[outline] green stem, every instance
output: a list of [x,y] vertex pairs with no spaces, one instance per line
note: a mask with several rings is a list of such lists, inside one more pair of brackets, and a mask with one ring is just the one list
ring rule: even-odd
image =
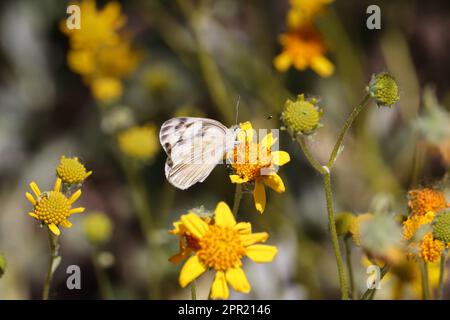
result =
[[350,237],[348,237],[344,239],[344,243],[346,254],[346,262],[349,279],[350,287],[350,295],[353,300],[357,299],[356,298],[356,293],[354,283],[354,277],[351,259],[351,246]]
[[42,299],[44,300],[48,300],[51,283],[53,276],[54,270],[54,262],[58,255],[57,250],[58,248],[57,237],[53,235],[51,231],[49,229],[48,231],[49,241],[50,253],[48,266],[47,273],[42,293]]
[[[361,297],[360,299],[363,300],[372,300],[374,296],[377,289],[373,288],[375,289],[367,289]],[[388,272],[390,270],[390,266],[389,264],[385,264],[381,270],[380,273],[380,280],[379,278],[380,282]]]
[[105,300],[108,299],[113,299],[113,296],[111,284],[106,273],[104,269],[100,264],[98,258],[99,260],[99,251],[97,247],[95,247],[92,253],[92,259],[96,275],[99,290],[101,298]]
[[232,211],[234,216],[236,217],[238,213],[240,204],[242,197],[242,185],[240,184],[236,184],[234,199],[234,201]]
[[445,274],[445,268],[447,251],[448,250],[444,249],[441,256],[440,265],[439,281],[438,294],[438,299],[441,300],[443,299],[444,284]]
[[196,285],[195,280],[191,282],[191,299],[193,300],[197,300]]
[[305,138],[303,135],[299,135],[295,138],[300,145],[302,150],[310,164],[311,164],[316,171],[323,175],[327,173],[327,171],[315,158],[310,151],[306,143]]
[[354,108],[341,129],[340,133],[329,158],[327,165],[328,168],[332,168],[336,160],[340,150],[346,133],[358,115],[361,111],[361,110],[365,108],[371,99],[370,93],[367,93],[360,104]]
[[424,261],[419,261],[421,274],[422,288],[422,299],[425,300],[429,300],[430,296],[429,295],[430,291],[429,287],[428,270],[428,266],[426,262]]
[[329,172],[323,174],[323,180],[325,191],[326,201],[328,216],[328,225],[336,260],[338,270],[340,286],[341,290],[341,297],[344,301],[348,299],[348,288],[345,275],[342,258],[340,250],[338,237],[336,229],[335,216],[332,199],[331,180],[331,176]]

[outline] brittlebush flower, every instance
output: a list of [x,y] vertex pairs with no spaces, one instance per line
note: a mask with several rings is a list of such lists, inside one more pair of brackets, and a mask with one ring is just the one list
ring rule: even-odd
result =
[[241,131],[237,134],[237,139],[239,143],[230,153],[229,158],[231,158],[231,166],[234,172],[230,176],[230,182],[240,184],[254,182],[254,187],[253,194],[256,209],[263,214],[266,204],[266,200],[265,185],[279,193],[283,193],[286,189],[281,178],[275,171],[275,166],[282,166],[290,161],[290,157],[288,153],[284,151],[272,151],[272,145],[277,141],[270,132],[259,143],[254,142],[253,135],[254,131],[250,122],[247,122],[240,125]]
[[444,193],[441,191],[430,188],[425,188],[421,189],[416,189],[408,191],[408,206],[410,210],[412,215],[424,215],[431,211],[438,212],[446,208],[450,207],[450,203],[447,203]]
[[87,171],[84,165],[79,161],[78,157],[68,158],[63,155],[60,160],[60,162],[56,169],[57,176],[61,179],[63,183],[70,184],[77,184],[81,183],[92,174],[92,171]]
[[96,49],[100,44],[107,45],[115,45],[121,40],[117,32],[125,23],[126,17],[121,14],[121,6],[119,2],[115,1],[108,2],[101,10],[97,10],[95,0],[84,0],[78,3],[74,2],[80,7],[81,15],[80,23],[81,29],[68,29],[65,20],[61,21],[61,28],[64,33],[69,36],[71,47],[75,49]]
[[121,98],[123,91],[122,80],[131,74],[135,69],[141,55],[130,46],[130,37],[121,32],[127,18],[121,12],[120,3],[115,1],[107,3],[101,10],[97,10],[95,1],[89,0],[84,0],[79,3],[81,14],[81,28],[69,30],[66,26],[65,20],[61,21],[61,30],[69,37],[70,49],[67,55],[68,66],[75,72],[81,75],[85,83],[90,86],[93,95],[99,102],[108,102]]
[[125,130],[118,134],[118,145],[120,150],[126,155],[133,158],[140,160],[150,160],[156,153],[159,149],[159,143],[157,137],[156,131],[156,127],[152,124],[147,124],[143,126],[136,126]]
[[334,66],[325,56],[327,49],[324,40],[318,31],[311,25],[307,25],[280,35],[279,41],[282,47],[282,52],[274,58],[274,65],[277,70],[281,72],[286,72],[292,65],[298,70],[303,71],[310,68],[323,77],[328,77],[332,75],[334,71]]
[[294,29],[306,24],[311,23],[312,20],[325,11],[327,5],[333,2],[333,0],[290,0],[291,7],[287,15],[287,24],[289,28]]
[[65,228],[72,228],[72,223],[67,220],[72,214],[84,212],[85,208],[81,207],[76,208],[72,208],[73,203],[81,196],[81,190],[77,190],[68,198],[60,191],[62,182],[60,178],[57,178],[53,190],[46,192],[41,192],[38,186],[35,182],[30,182],[30,187],[36,197],[27,191],[25,195],[34,207],[32,212],[29,212],[29,215],[47,226],[51,232],[57,236],[61,233],[58,227],[61,226]]
[[249,293],[251,289],[250,285],[242,268],[242,258],[247,257],[253,261],[259,263],[271,262],[277,253],[277,247],[257,243],[266,241],[269,236],[266,232],[252,233],[250,223],[237,223],[229,207],[223,202],[219,202],[215,210],[213,222],[208,223],[194,212],[181,216],[179,227],[184,227],[195,242],[193,254],[185,263],[180,271],[179,282],[181,286],[185,287],[209,269],[213,269],[216,273],[211,289],[210,297],[214,299],[227,299],[229,295],[228,283],[236,292]]

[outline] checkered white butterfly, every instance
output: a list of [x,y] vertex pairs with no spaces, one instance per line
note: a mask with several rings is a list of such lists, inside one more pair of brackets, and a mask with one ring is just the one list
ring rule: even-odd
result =
[[203,182],[210,174],[217,164],[222,163],[227,153],[234,148],[236,139],[236,135],[239,130],[238,126],[233,126],[228,128],[218,121],[206,118],[184,117],[168,119],[161,127],[159,136],[161,144],[167,154],[167,158],[165,166],[165,174],[168,181],[177,188],[184,190],[199,182]]

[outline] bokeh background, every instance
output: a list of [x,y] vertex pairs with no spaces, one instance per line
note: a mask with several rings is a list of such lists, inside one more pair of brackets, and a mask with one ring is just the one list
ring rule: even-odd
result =
[[[239,121],[252,121],[254,128],[280,128],[279,117],[285,100],[301,93],[318,98],[324,111],[323,126],[312,139],[311,148],[318,159],[324,163],[348,114],[363,97],[372,73],[390,71],[399,83],[401,99],[393,108],[378,108],[372,104],[360,116],[345,141],[345,147],[334,170],[333,186],[336,211],[363,213],[388,207],[392,214],[407,215],[406,194],[410,188],[440,184],[448,193],[448,182],[445,178],[450,162],[450,142],[448,114],[450,107],[450,7],[447,1],[333,1],[313,22],[327,45],[326,56],[336,69],[330,77],[322,77],[310,69],[279,72],[272,61],[282,51],[278,35],[287,31],[286,18],[290,5],[288,0],[147,1],[133,0],[122,2],[122,13],[128,17],[123,29],[129,42],[138,55],[135,66],[122,80],[123,94],[112,104],[98,102],[85,79],[68,67],[67,56],[72,46],[61,28],[61,21],[65,19],[68,1],[1,1],[0,15],[0,252],[8,261],[6,272],[0,280],[0,299],[39,299],[48,261],[48,240],[45,230],[27,214],[32,208],[24,196],[30,181],[36,181],[42,189],[50,189],[54,183],[56,167],[61,156],[78,156],[92,174],[82,186],[83,194],[78,203],[87,208],[86,214],[71,217],[74,227],[60,236],[61,263],[55,273],[50,299],[104,299],[98,284],[99,275],[92,259],[100,254],[100,271],[111,287],[110,298],[133,299],[159,298],[170,299],[190,297],[189,289],[181,289],[176,281],[181,266],[169,263],[168,258],[178,250],[178,239],[167,232],[180,215],[195,207],[213,209],[220,199],[232,204],[234,191],[225,166],[218,166],[206,181],[185,191],[177,190],[166,182],[164,175],[165,155],[155,134],[148,134],[148,141],[135,142],[154,146],[144,160],[132,159],[118,144],[119,134],[132,126],[153,125],[156,132],[164,121],[175,116],[200,116],[216,119],[229,126],[235,124],[236,102],[240,96]],[[269,243],[279,246],[279,254],[273,263],[260,265],[246,263],[245,269],[252,287],[250,295],[231,294],[234,299],[330,299],[339,297],[339,283],[327,227],[327,218],[321,180],[306,161],[298,145],[285,133],[280,134],[280,149],[290,152],[292,160],[279,171],[286,185],[286,193],[268,192],[268,205],[262,217],[255,210],[251,194],[244,194],[239,219],[252,222],[255,230],[270,232]],[[83,224],[85,217],[100,210],[112,220],[113,231],[110,239],[96,248],[86,240]],[[352,258],[358,292],[365,290],[367,276],[362,251],[355,247]],[[82,290],[67,290],[66,267],[77,264],[82,270]],[[381,7],[382,30],[368,30],[366,9],[372,3]],[[207,275],[197,282],[199,299],[207,297],[213,275]],[[389,278],[377,293],[377,298],[391,298],[393,278]],[[426,108],[439,108],[442,116],[427,117]],[[406,290],[402,298],[417,298],[413,290]],[[100,9],[108,2],[96,1]]]

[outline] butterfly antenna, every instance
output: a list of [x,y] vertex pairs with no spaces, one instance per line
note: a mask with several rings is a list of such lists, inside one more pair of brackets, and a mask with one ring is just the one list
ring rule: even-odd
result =
[[239,108],[240,100],[240,95],[238,95],[236,105],[236,114],[235,125],[239,124],[238,123]]

